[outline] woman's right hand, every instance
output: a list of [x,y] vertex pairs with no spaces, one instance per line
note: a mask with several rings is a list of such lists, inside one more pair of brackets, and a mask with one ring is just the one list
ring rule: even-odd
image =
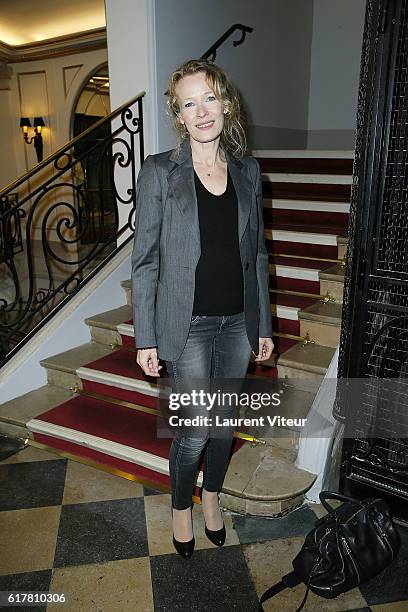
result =
[[159,371],[162,367],[158,362],[157,354],[157,350],[155,347],[153,348],[138,349],[137,352],[136,361],[146,375],[151,376],[159,377],[160,375]]

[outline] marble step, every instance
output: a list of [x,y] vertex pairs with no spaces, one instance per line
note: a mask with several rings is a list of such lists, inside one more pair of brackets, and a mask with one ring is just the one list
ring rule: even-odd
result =
[[318,302],[299,311],[298,315],[300,323],[300,336],[307,336],[309,333],[309,337],[315,341],[315,343],[322,346],[335,348],[339,345],[340,339],[340,334],[342,305],[337,303],[329,302]]
[[81,382],[76,372],[79,367],[84,366],[89,363],[112,352],[112,349],[104,344],[91,341],[73,348],[45,358],[40,361],[40,365],[46,369],[47,373],[47,380],[49,384],[59,387],[62,387],[68,390],[76,386],[82,388]]
[[[94,316],[87,319],[88,324],[98,327],[103,330],[107,329],[114,330],[114,326],[122,322],[117,320],[122,316],[126,317],[121,320],[126,321],[132,319],[131,300],[131,280],[129,279],[120,282],[126,294],[128,311],[125,306],[115,310],[113,315],[110,315],[109,312]],[[298,315],[299,307],[289,306],[273,303],[271,306],[271,311],[274,316],[284,319],[298,320]],[[103,335],[94,333],[91,329],[92,337],[96,340],[102,342]],[[288,266],[281,266],[284,268],[288,269]],[[276,295],[274,299],[279,299]],[[125,326],[123,326],[123,331],[125,331]]]
[[293,211],[323,212],[330,212],[335,213],[348,214],[350,210],[350,203],[339,202],[304,200],[293,200],[273,198],[263,198],[263,205],[264,209],[288,210]]
[[[89,325],[92,339],[97,342],[109,345],[123,345],[123,340],[120,334],[134,338],[133,326],[124,322],[131,320],[133,315],[131,304],[131,280],[125,280],[121,284],[126,293],[128,304],[112,310],[93,315],[85,320],[85,324]],[[271,304],[271,311],[272,315],[284,319],[297,320],[299,308],[284,306],[277,304]],[[134,344],[133,339],[130,343],[133,348]]]
[[351,177],[345,177],[337,176],[338,180],[334,180],[334,177],[330,177],[330,182],[325,182],[323,176],[311,177],[315,179],[307,181],[307,175],[301,176],[302,182],[292,180],[295,175],[287,176],[285,180],[269,179],[263,180],[262,187],[264,197],[284,199],[289,199],[323,201],[350,202],[351,194]]
[[16,437],[32,437],[26,426],[27,422],[36,417],[45,411],[52,408],[60,403],[69,399],[73,395],[72,391],[59,386],[55,386],[47,384],[16,398],[0,404],[0,431]]
[[[290,276],[294,278],[305,278],[309,280],[320,280],[321,288],[321,293],[326,293],[327,288],[331,289],[330,295],[342,302],[342,288],[344,280],[344,267],[339,264],[336,264],[324,270],[312,269],[303,270],[303,265],[295,266],[291,266],[281,263],[277,265],[272,262],[269,267],[271,274],[284,277]],[[345,250],[347,243],[347,239],[340,236],[320,234],[316,234],[305,232],[286,232],[275,230],[267,229],[265,235],[267,239],[282,240],[285,242],[295,242],[299,241],[305,244],[320,244],[333,246],[337,246],[337,257],[341,260],[344,256]],[[131,279],[126,279],[120,283],[126,294],[127,304],[131,305]],[[302,264],[306,262],[302,259]],[[322,279],[324,282],[322,286]]]
[[348,239],[346,237],[342,236],[337,236],[338,259],[345,259]]
[[[132,282],[131,279],[127,279],[120,282],[121,286],[125,292],[127,304],[130,305],[132,304],[131,293]],[[132,317],[133,316],[129,317],[132,318]]]
[[[315,398],[315,393],[294,387],[282,380],[281,391],[281,402],[280,406],[272,410],[268,408],[262,408],[258,411],[256,411],[255,416],[264,417],[264,423],[268,422],[267,415],[271,416],[278,415],[293,420],[293,425],[289,422],[279,426],[269,427],[255,427],[251,429],[251,433],[254,437],[264,441],[268,445],[274,446],[297,453],[299,446],[299,438],[301,433],[302,427],[299,423],[301,419],[305,419],[309,413]],[[247,412],[244,416],[248,416]]]
[[[43,359],[40,363],[47,371],[47,379],[49,383],[69,391],[76,387],[83,388],[81,373],[90,362],[113,353],[112,349],[104,344],[90,342]],[[286,426],[278,428],[274,428],[267,433],[273,444],[279,447],[297,449],[299,427]],[[314,398],[314,393],[308,393],[303,390],[291,395],[288,390],[285,395],[286,399],[289,392],[291,410],[288,417],[297,419],[306,417]],[[264,432],[256,431],[253,435],[263,437]]]
[[[111,376],[102,369],[99,373],[98,368],[92,368],[93,377],[89,377],[89,364],[116,351],[116,349],[104,344],[91,341],[57,354],[52,355],[40,361],[40,365],[47,370],[47,383],[70,390],[76,387],[83,389],[82,379],[87,380],[96,380],[101,383],[104,379],[108,385],[118,386],[121,388],[127,388],[117,382],[116,374]],[[129,359],[135,358],[135,354],[128,352]],[[273,366],[274,359],[276,359],[276,355],[272,355],[271,361]],[[250,378],[258,378],[254,374]],[[127,380],[127,375],[123,374]],[[138,367],[135,362],[135,368]]]
[[299,280],[315,282],[319,282],[319,274],[320,270],[316,268],[310,268],[301,266],[287,265],[283,264],[269,263],[269,271],[270,275],[275,276],[286,278],[289,278],[293,280]]
[[[93,315],[87,318],[84,322],[90,327],[91,339],[97,343],[107,345],[110,349],[114,346],[123,346],[125,337],[125,345],[134,348],[134,332],[133,325],[125,322],[132,319],[131,292],[131,280],[126,280],[121,282],[121,286],[125,289],[128,304],[111,310]],[[297,313],[298,309],[271,304],[271,313],[275,316],[297,320]],[[278,356],[274,353],[272,357],[272,361]]]
[[[325,232],[313,232],[290,229],[285,229],[265,228],[265,239],[272,241],[278,241],[296,243],[300,243],[303,245],[315,244],[317,245],[334,246],[338,245],[339,236],[338,235]],[[306,253],[308,246],[304,246]]]
[[[94,341],[106,344],[122,345],[122,340],[118,331],[117,326],[122,324],[132,318],[132,311],[131,302],[129,301],[126,305],[104,312],[93,315],[84,320],[90,328],[91,337]],[[127,300],[131,299],[131,281],[121,281],[121,286],[125,289]]]
[[277,362],[278,372],[279,378],[286,379],[288,384],[297,388],[316,393],[322,381],[336,349],[331,347],[327,347],[316,344],[307,344],[297,343],[280,356]]
[[229,464],[220,496],[220,505],[232,511],[243,514],[274,517],[288,513],[303,503],[305,494],[311,487],[316,479],[316,475],[296,467],[293,462],[293,454],[289,451],[272,446],[253,445],[245,444],[233,455]]
[[336,264],[332,266],[320,271],[320,280],[324,280],[342,283],[344,282],[345,267],[340,264]]
[[[277,272],[281,274],[283,278],[305,279],[309,279],[313,282],[319,282],[319,269],[306,269],[299,267],[283,265],[276,266],[272,262],[269,266],[269,270],[271,274],[275,274]],[[131,298],[131,279],[121,281],[121,287],[125,290],[127,305],[131,306],[132,303]],[[279,314],[278,310],[279,305],[272,304],[273,312],[274,315],[284,318],[284,314]],[[128,320],[132,318],[132,314],[126,319]]]
[[[325,346],[337,346],[339,342],[339,331],[341,312],[338,304],[325,304],[319,300],[304,309],[271,304],[272,315],[280,317],[284,319],[297,320],[301,321],[300,336],[306,336],[306,326],[310,331],[310,337],[318,344]],[[123,316],[122,321],[132,319],[132,314],[130,302],[131,298],[131,282],[130,279],[121,282],[121,286],[125,290],[129,306],[114,310],[112,315],[108,312],[93,316],[91,320],[87,319],[88,324],[101,325],[96,334],[91,326],[92,337],[100,342],[112,342],[117,339],[115,326],[119,323],[119,319]],[[133,336],[133,326],[122,323],[120,327],[121,333]],[[274,355],[270,361],[265,364],[273,366],[276,356]],[[301,313],[305,313],[302,330]],[[104,338],[107,326],[111,327]]]
[[[300,206],[302,201],[288,200],[289,205],[284,205],[284,200],[274,199],[276,200],[265,199],[263,203],[263,216],[266,227],[273,227],[277,225],[288,225],[295,224],[302,227],[305,231],[309,227],[315,227],[319,224],[327,228],[330,228],[330,232],[343,235],[348,225],[349,217],[348,212],[344,212],[339,208],[350,206],[346,203],[333,203],[323,202],[323,205],[309,201],[305,201],[307,206]],[[333,209],[336,205],[340,210]]]
[[289,159],[303,159],[306,163],[308,159],[354,159],[354,150],[345,150],[301,149],[285,149],[281,150],[275,149],[253,149],[251,155],[257,158],[264,158],[271,159],[275,158],[282,159],[280,158]]
[[303,183],[326,184],[330,185],[333,184],[352,185],[352,175],[348,174],[329,174],[307,173],[302,173],[298,172],[294,173],[284,172],[262,172],[262,180],[265,181],[283,183]]
[[265,157],[259,158],[260,168],[262,173],[267,172],[296,173],[336,175],[352,175],[353,163],[352,159],[318,158],[304,158],[283,156],[282,158]]
[[[317,476],[298,468],[294,464],[296,453],[293,449],[281,448],[274,444],[272,437],[264,444],[244,444],[233,456],[228,468],[220,500],[223,507],[242,513],[263,516],[277,516],[290,511],[303,502],[305,493],[312,485]],[[14,437],[32,438],[26,426],[29,421],[36,418],[45,411],[51,409],[72,396],[71,392],[60,387],[46,385],[0,405],[0,428],[8,426],[7,433],[13,435],[9,427],[14,426]],[[308,402],[312,399],[303,396],[303,411],[308,409]],[[51,455],[60,455],[58,449],[47,448]],[[297,392],[298,402],[302,399],[302,395]],[[79,461],[85,461],[80,457],[74,456]],[[71,365],[68,369],[72,369],[72,354]],[[60,362],[54,364],[60,366]]]
[[[310,280],[310,282],[319,282],[319,269],[309,269],[293,266],[281,265],[277,266],[272,263],[268,266],[271,272],[275,272],[276,268],[283,275],[279,278],[292,278],[296,281],[297,278],[304,280]],[[274,303],[271,304],[271,308],[273,315],[283,318],[290,318],[297,319],[297,316],[287,316],[285,309],[290,307],[286,304],[280,302],[288,301],[289,297],[281,298],[279,294],[274,294],[273,297]],[[125,292],[127,304],[130,307],[132,303],[131,300],[131,279],[120,282]],[[318,288],[315,292],[316,296],[315,299],[318,300]],[[289,306],[292,308],[299,309],[299,306]],[[124,321],[132,318],[132,312],[131,314]],[[94,338],[98,341],[102,341],[95,335]],[[92,318],[97,324],[97,319],[93,316]]]
[[320,288],[322,295],[327,293],[339,303],[343,302],[344,279],[345,267],[337,263],[336,265],[321,271],[319,275],[320,283]]

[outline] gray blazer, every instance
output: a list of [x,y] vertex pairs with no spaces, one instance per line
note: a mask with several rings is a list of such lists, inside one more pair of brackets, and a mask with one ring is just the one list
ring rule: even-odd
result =
[[[183,141],[179,155],[173,150],[147,156],[139,173],[137,184],[134,239],[132,258],[132,298],[136,348],[157,347],[158,357],[164,360],[177,360],[184,348],[188,335],[193,308],[196,266],[201,254],[198,212],[190,140]],[[249,341],[255,353],[259,352],[259,337],[271,337],[272,330],[269,287],[268,255],[265,247],[264,228],[262,213],[262,189],[259,163],[252,157],[238,158],[226,152],[228,167],[237,195],[239,245],[244,277],[244,296],[246,328]]]

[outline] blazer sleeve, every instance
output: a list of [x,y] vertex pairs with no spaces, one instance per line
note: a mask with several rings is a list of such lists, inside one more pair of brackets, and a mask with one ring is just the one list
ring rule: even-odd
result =
[[258,286],[259,304],[259,313],[260,317],[259,326],[259,337],[263,337],[267,338],[272,337],[272,322],[270,298],[269,283],[269,259],[265,244],[265,234],[263,218],[263,202],[261,174],[259,162],[256,158],[251,158],[252,162],[255,167],[255,180],[254,184],[256,193],[257,208],[258,214],[258,245],[256,263],[256,270]]
[[158,175],[154,156],[149,155],[143,163],[138,176],[136,191],[135,226],[131,266],[133,323],[134,327],[135,343],[137,348],[153,347],[157,345],[155,330],[155,306],[159,265],[159,251],[160,237],[163,213],[160,181]]

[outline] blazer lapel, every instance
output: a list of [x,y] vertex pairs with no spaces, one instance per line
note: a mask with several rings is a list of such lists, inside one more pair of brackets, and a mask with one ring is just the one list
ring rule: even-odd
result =
[[228,163],[228,168],[236,191],[238,203],[238,232],[239,241],[240,243],[246,226],[247,225],[252,202],[253,194],[256,197],[251,181],[246,174],[245,165],[237,158],[226,152],[226,155]]
[[[194,170],[192,162],[190,141],[187,139],[181,144],[179,156],[174,149],[169,159],[177,165],[170,170],[168,177],[168,181],[175,198],[178,207],[190,228],[193,237],[200,245],[199,221],[194,176]],[[238,204],[238,235],[240,243],[247,223],[252,202],[255,193],[252,184],[246,173],[245,166],[239,159],[226,151],[227,163],[237,196]]]
[[185,223],[189,226],[192,237],[200,246],[200,237],[198,213],[198,208],[196,196],[193,168],[190,157],[190,162],[187,160],[183,163],[177,166],[168,176],[168,181],[178,207],[185,219]]

